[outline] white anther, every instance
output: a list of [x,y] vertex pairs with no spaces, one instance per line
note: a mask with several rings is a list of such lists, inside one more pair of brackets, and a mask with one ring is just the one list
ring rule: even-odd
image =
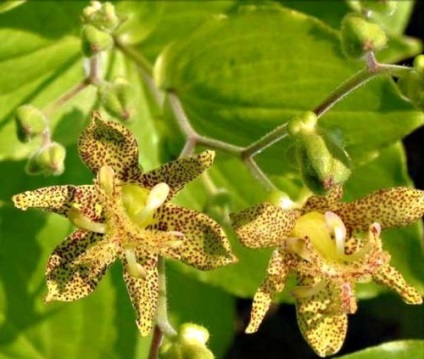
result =
[[114,185],[114,178],[115,174],[113,168],[109,166],[102,166],[99,171],[98,174],[98,181],[101,187],[105,192],[107,195],[111,195],[113,193]]
[[132,249],[125,249],[125,257],[127,262],[126,267],[126,271],[132,276],[136,278],[145,278],[147,274],[146,270],[138,263],[134,252]]
[[142,223],[153,214],[155,210],[161,206],[166,200],[168,196],[170,189],[166,183],[162,182],[154,186],[150,192],[147,198],[145,207],[137,214],[136,218],[139,223]]
[[337,253],[344,256],[345,252],[346,229],[346,228],[343,222],[339,216],[332,212],[329,211],[324,214],[325,220],[326,225],[329,231],[334,234],[334,237],[336,245]]
[[106,228],[105,224],[92,221],[91,219],[86,216],[79,210],[75,208],[71,208],[68,212],[67,216],[71,223],[73,224],[77,227],[84,230],[97,233],[104,234],[106,230]]

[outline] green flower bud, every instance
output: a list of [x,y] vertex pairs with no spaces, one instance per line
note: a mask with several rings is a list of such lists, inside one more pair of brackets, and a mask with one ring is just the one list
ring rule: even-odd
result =
[[84,25],[82,31],[82,49],[84,54],[88,57],[90,57],[99,52],[104,51],[110,49],[113,45],[113,39],[111,35],[105,32],[98,29],[92,25]]
[[52,142],[42,147],[33,154],[29,159],[26,166],[26,172],[31,175],[36,175],[40,174],[49,175],[54,175],[56,176],[62,174],[64,170],[64,162],[66,155],[66,149],[60,143]]
[[397,2],[392,0],[359,0],[359,2],[363,10],[368,11],[373,11],[384,14],[393,14],[397,7]]
[[134,89],[126,79],[122,78],[116,78],[112,84],[107,83],[99,87],[99,94],[101,102],[105,109],[107,111],[113,116],[123,121],[128,122],[134,121],[136,110],[135,111],[136,101]]
[[42,111],[35,107],[31,105],[24,105],[17,108],[16,113],[15,119],[16,123],[17,135],[18,139],[22,142],[27,142],[34,137],[39,136],[46,128],[47,124],[47,120],[45,116]]
[[424,81],[424,55],[419,55],[417,56],[416,56],[413,63],[413,67],[415,70],[420,76],[423,81]]
[[301,172],[302,177],[305,183],[310,190],[317,194],[325,194],[335,185],[344,183],[350,175],[351,171],[351,166],[350,159],[348,155],[335,140],[322,131],[318,131],[316,124],[317,118],[315,114],[310,111],[289,121],[288,126],[288,131],[295,143],[295,149]]
[[214,359],[213,353],[207,348],[206,344],[209,338],[209,334],[206,328],[192,323],[184,323],[180,328],[176,339],[172,342],[162,346],[160,356],[163,359]]
[[85,23],[89,24],[94,26],[100,30],[110,33],[117,29],[120,23],[120,20],[116,13],[114,5],[109,2],[101,3],[97,1],[93,1],[90,5],[83,9],[83,13],[82,18]]
[[360,58],[368,52],[371,51],[377,51],[386,46],[387,38],[384,31],[378,24],[372,23],[363,18],[359,15],[353,14],[348,14],[343,19],[341,27],[341,41],[342,49],[346,56],[350,58]]
[[300,208],[301,206],[295,202],[291,200],[291,199],[285,192],[279,191],[274,191],[270,193],[266,199],[266,201],[270,203],[283,209],[291,209]]
[[[410,71],[407,75],[401,77],[397,84],[402,94],[416,106],[420,109],[424,111],[424,76],[419,73],[420,69],[416,70],[415,67],[415,61],[414,63],[414,69]],[[417,66],[421,66],[418,63]]]

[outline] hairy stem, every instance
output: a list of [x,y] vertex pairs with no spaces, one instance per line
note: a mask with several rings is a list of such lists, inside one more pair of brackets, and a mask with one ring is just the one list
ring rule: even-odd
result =
[[287,136],[287,131],[286,127],[287,125],[286,123],[277,127],[273,130],[265,135],[257,141],[247,147],[243,151],[243,157],[253,157],[270,146]]
[[148,76],[152,77],[153,73],[153,67],[151,63],[138,51],[129,46],[125,45],[119,38],[115,37],[114,39],[114,43],[116,47],[117,48],[129,58],[133,60]]
[[151,343],[148,359],[156,359],[158,358],[159,350],[162,340],[163,334],[160,328],[156,325],[154,329],[153,336]]
[[320,104],[313,111],[317,116],[319,118],[337,103],[370,80],[382,75],[401,76],[409,72],[411,69],[407,67],[395,65],[379,64],[374,57],[373,53],[369,53],[367,57],[367,67],[364,69],[358,72],[345,82],[342,84]]

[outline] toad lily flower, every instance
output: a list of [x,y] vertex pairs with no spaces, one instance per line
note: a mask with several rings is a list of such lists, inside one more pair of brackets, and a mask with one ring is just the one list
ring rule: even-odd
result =
[[340,202],[342,192],[340,187],[336,187],[328,196],[311,196],[300,210],[263,203],[232,215],[234,227],[243,244],[251,248],[276,247],[269,263],[266,277],[254,297],[251,319],[245,332],[251,333],[257,330],[269,307],[274,294],[283,290],[287,276],[291,273],[295,275],[297,284],[292,293],[295,298],[298,323],[303,336],[316,353],[322,357],[336,353],[343,343],[347,329],[347,314],[352,314],[356,312],[355,283],[373,280],[396,291],[407,304],[422,304],[422,298],[418,291],[408,285],[398,271],[389,265],[390,255],[382,249],[380,234],[382,229],[408,225],[421,217],[424,213],[424,191],[408,188],[395,188],[377,191],[361,199],[348,203]]
[[108,268],[115,260],[120,259],[124,267],[124,278],[133,305],[137,313],[137,325],[142,335],[147,335],[152,329],[158,296],[158,275],[157,264],[159,256],[176,259],[203,270],[209,270],[234,262],[235,258],[231,253],[229,243],[221,227],[206,215],[168,203],[184,185],[200,174],[212,164],[214,153],[209,150],[191,157],[181,158],[144,174],[138,164],[138,150],[136,141],[131,132],[118,123],[103,121],[96,113],[89,126],[82,134],[79,141],[79,151],[82,159],[96,177],[93,185],[74,186],[70,185],[48,187],[22,193],[13,197],[15,206],[24,210],[33,207],[56,213],[68,218],[78,229],[55,249],[48,261],[46,272],[48,289],[46,300],[73,301],[84,297],[93,291]]

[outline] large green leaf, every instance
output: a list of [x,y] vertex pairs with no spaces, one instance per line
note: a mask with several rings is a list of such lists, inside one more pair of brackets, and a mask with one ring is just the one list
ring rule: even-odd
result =
[[[155,65],[156,82],[164,89],[171,89],[178,94],[193,125],[201,133],[239,145],[246,145],[301,112],[313,109],[334,89],[358,70],[359,63],[346,61],[341,52],[337,33],[315,19],[300,13],[274,6],[241,7],[240,11],[230,15],[212,19],[185,40],[177,42],[163,53]],[[417,111],[400,97],[392,82],[387,79],[377,79],[350,96],[322,118],[322,126],[330,131],[343,134],[347,150],[357,163],[370,153],[395,142],[423,123],[423,114]],[[286,151],[288,140],[283,145],[275,146],[259,157],[268,173],[289,173],[291,168],[289,160],[283,158],[280,166],[275,166],[275,158],[281,158]]]
[[424,354],[424,340],[405,340],[403,341],[398,341],[385,343],[381,345],[373,347],[354,353],[338,357],[336,358],[345,359],[403,359],[422,358]]

